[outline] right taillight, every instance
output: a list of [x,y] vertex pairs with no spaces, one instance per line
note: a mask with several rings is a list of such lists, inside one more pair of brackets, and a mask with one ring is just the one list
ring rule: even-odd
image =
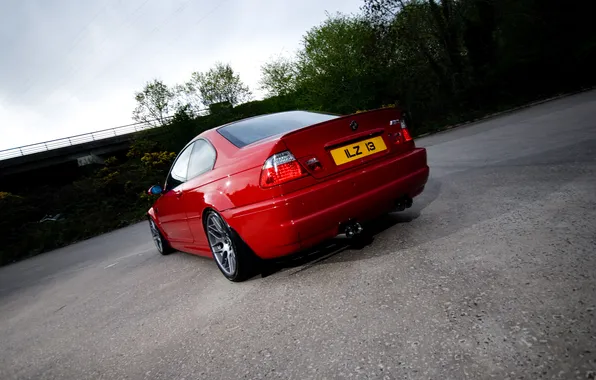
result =
[[414,141],[407,127],[405,120],[402,119],[390,120],[390,126],[397,126],[399,130],[395,132],[391,132],[388,134],[390,141],[396,144],[399,144]]
[[405,120],[402,119],[400,122],[401,126],[401,130],[404,142],[412,141],[413,140],[409,131],[407,128],[407,126]]
[[278,153],[268,158],[263,166],[261,173],[260,182],[261,187],[271,187],[293,180],[309,175],[289,151],[283,151],[285,152]]

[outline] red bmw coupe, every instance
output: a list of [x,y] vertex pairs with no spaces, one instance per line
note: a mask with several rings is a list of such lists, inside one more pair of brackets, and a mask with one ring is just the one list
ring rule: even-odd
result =
[[277,258],[306,249],[340,234],[352,236],[362,231],[361,222],[394,210],[401,210],[412,205],[412,199],[423,191],[429,175],[425,148],[416,148],[399,109],[386,108],[346,116],[300,111],[283,112],[245,119],[203,132],[184,147],[174,162],[163,187],[154,185],[148,192],[161,195],[148,213],[152,237],[160,253],[165,254],[177,250],[204,256],[213,256],[221,272],[231,281],[242,281],[253,275],[260,261]]

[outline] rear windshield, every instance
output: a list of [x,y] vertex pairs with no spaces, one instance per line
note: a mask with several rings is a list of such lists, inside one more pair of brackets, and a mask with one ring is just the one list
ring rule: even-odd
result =
[[340,116],[320,113],[301,111],[291,111],[256,117],[233,123],[218,129],[218,132],[236,146],[240,148],[266,138],[276,135],[286,133],[308,126],[336,118]]

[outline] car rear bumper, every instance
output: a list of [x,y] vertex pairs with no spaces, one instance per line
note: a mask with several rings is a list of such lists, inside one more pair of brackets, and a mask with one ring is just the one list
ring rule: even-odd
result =
[[231,227],[235,229],[256,255],[264,259],[278,258],[311,247],[340,233],[340,225],[348,220],[365,221],[380,215],[393,209],[396,200],[407,196],[413,198],[421,193],[429,177],[429,171],[425,149],[419,147],[410,153],[388,159],[321,181],[315,185],[269,201],[262,202],[239,208],[230,209],[222,213]]

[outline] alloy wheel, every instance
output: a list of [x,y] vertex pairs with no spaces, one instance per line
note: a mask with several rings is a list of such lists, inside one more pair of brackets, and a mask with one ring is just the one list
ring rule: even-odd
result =
[[162,253],[163,251],[163,243],[160,232],[159,231],[153,220],[150,220],[150,228],[152,236],[152,238],[159,252]]
[[229,233],[229,229],[226,228],[225,223],[220,216],[215,213],[211,213],[208,217],[207,222],[207,231],[209,243],[214,256],[219,266],[227,276],[231,276],[236,272],[237,260],[235,248]]

